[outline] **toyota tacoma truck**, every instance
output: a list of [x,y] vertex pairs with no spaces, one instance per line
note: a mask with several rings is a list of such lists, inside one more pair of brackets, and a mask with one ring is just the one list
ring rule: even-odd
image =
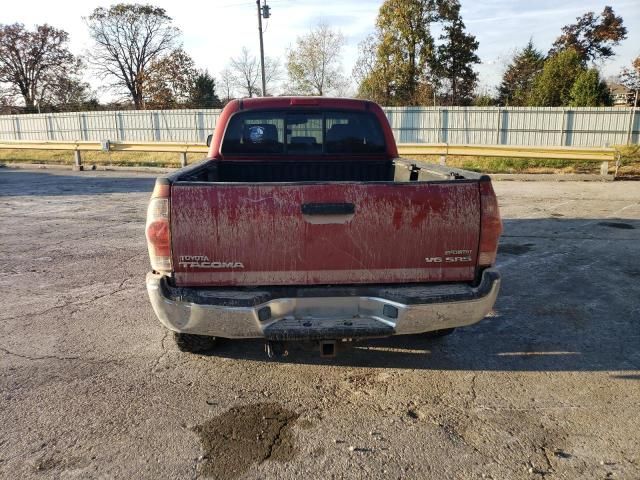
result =
[[285,353],[287,341],[309,341],[318,346],[322,355],[334,356],[337,343],[402,334],[447,334],[453,329],[478,322],[491,311],[499,291],[500,276],[494,266],[502,222],[489,176],[400,158],[388,120],[380,107],[371,101],[306,97],[238,99],[229,103],[221,113],[213,135],[208,137],[209,153],[205,160],[157,179],[148,209],[146,235],[152,271],[146,277],[147,290],[155,313],[165,327],[175,332],[180,350],[193,351],[209,347],[216,337],[237,339],[264,338],[269,355]]

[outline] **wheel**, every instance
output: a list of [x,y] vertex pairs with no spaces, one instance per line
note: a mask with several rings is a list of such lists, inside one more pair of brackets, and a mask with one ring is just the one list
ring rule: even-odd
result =
[[440,338],[450,335],[455,331],[455,328],[446,328],[448,329],[444,329],[427,332],[425,333],[425,337],[433,339]]
[[216,343],[215,337],[182,333],[174,332],[174,339],[179,350],[183,352],[196,353],[203,353],[211,350],[215,347]]

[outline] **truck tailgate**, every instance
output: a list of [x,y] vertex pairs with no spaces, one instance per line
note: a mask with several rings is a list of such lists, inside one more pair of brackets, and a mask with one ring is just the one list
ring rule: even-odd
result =
[[469,281],[474,278],[480,230],[480,205],[478,181],[464,180],[426,183],[326,183],[270,184],[174,183],[171,188],[171,243],[176,286],[235,286],[341,284]]

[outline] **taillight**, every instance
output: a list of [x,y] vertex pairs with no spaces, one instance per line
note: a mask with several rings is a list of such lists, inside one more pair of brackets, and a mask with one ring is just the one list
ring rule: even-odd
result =
[[480,192],[481,216],[481,229],[479,247],[478,266],[491,266],[495,264],[499,238],[502,232],[502,226],[497,199],[492,186],[490,179],[487,177],[480,180],[479,184]]
[[170,213],[169,185],[163,184],[156,184],[152,196],[147,212],[146,235],[151,266],[153,270],[160,272],[168,272],[172,271],[171,252],[170,221],[169,215]]

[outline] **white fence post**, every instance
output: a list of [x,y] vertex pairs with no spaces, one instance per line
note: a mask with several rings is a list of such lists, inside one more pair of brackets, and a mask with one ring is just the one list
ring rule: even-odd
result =
[[638,98],[638,90],[636,90],[634,99],[634,103],[633,107],[631,107],[630,111],[627,138],[626,144],[628,145],[632,142],[631,141],[633,130],[633,126],[635,118],[635,114]]
[[82,113],[78,112],[77,111],[76,116],[78,128],[78,134],[74,137],[77,138],[81,140],[84,140],[82,124]]
[[45,122],[47,126],[47,140],[55,140],[54,134],[53,121],[51,114],[49,114],[45,116]]
[[119,118],[119,116],[118,112],[114,112],[114,127],[116,134],[116,140],[119,141],[123,141],[125,140],[121,134]]
[[17,116],[13,116],[12,120],[12,124],[13,134],[14,140],[21,140],[20,129],[19,121]]

